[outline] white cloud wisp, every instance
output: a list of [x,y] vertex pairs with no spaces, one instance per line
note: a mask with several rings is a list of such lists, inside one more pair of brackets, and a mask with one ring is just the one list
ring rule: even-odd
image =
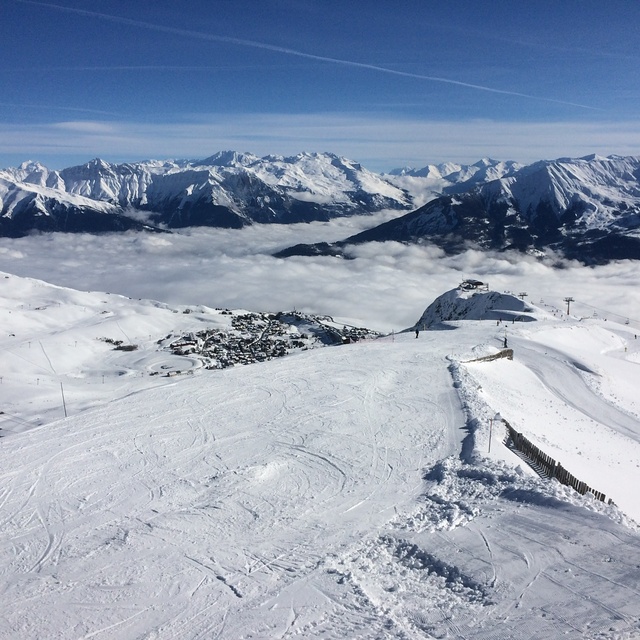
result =
[[273,154],[292,155],[302,151],[331,151],[359,161],[373,171],[387,171],[398,166],[421,166],[436,162],[474,162],[483,157],[529,162],[566,156],[578,157],[592,153],[634,155],[640,147],[640,122],[511,122],[482,120],[464,121],[436,121],[343,113],[317,113],[313,114],[218,114],[195,116],[187,123],[148,123],[93,121],[71,121],[34,125],[0,124],[0,167],[30,158],[47,162],[47,157],[55,158],[64,157],[67,164],[79,163],[96,156],[115,162],[174,157],[201,158],[223,149],[247,151],[261,155]]

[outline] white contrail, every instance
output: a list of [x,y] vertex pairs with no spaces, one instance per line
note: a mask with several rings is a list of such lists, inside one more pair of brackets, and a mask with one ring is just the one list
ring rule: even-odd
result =
[[442,77],[418,74],[391,69],[381,66],[325,56],[318,55],[256,41],[216,35],[202,32],[164,26],[153,23],[86,10],[68,7],[51,3],[34,0],[16,0],[17,2],[55,9],[81,15],[99,18],[105,20],[156,31],[216,42],[220,42],[266,50],[313,60],[364,69],[399,76],[453,85],[488,92],[559,104],[592,110],[602,111],[603,110],[587,105],[512,91],[498,89],[482,85],[464,82]]
[[32,104],[20,103],[0,102],[0,107],[22,108],[33,109],[41,109],[88,113],[99,115],[106,115],[119,116],[119,113],[108,111],[74,107],[69,107],[44,104]]
[[[232,66],[228,65],[73,65],[75,66],[39,66],[37,70],[44,71],[208,71],[225,69],[236,70],[240,67],[236,65]],[[247,65],[240,68],[255,69],[264,69],[267,65]],[[12,69],[23,69],[31,71],[34,67],[12,67]],[[274,68],[270,65],[269,68]]]

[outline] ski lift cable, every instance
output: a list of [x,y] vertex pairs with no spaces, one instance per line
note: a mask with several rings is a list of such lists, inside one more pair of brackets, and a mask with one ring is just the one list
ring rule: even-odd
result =
[[[584,306],[599,312],[608,316],[613,316],[619,318],[623,320],[625,324],[631,324],[640,325],[640,320],[632,318],[630,316],[615,312],[605,309],[597,307],[579,300],[571,301],[573,305]],[[561,308],[559,304],[557,308]]]
[[626,315],[615,312],[605,309],[599,308],[584,302],[579,301],[575,301],[574,304],[581,305],[585,306],[600,312],[611,316],[615,316],[619,318],[622,318],[631,322],[631,321],[635,323],[640,323],[640,320],[633,319]]

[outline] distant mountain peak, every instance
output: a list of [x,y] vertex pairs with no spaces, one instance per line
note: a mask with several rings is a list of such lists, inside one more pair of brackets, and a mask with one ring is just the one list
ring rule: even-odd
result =
[[22,163],[18,167],[20,171],[29,172],[47,170],[47,168],[39,162],[31,160],[27,160]]
[[254,162],[260,158],[247,152],[239,152],[231,150],[224,150],[216,153],[204,159],[196,162],[198,165],[205,166],[233,167],[246,166]]
[[500,162],[500,161],[492,159],[488,157],[484,157],[486,158],[482,158],[472,165],[478,167],[482,168],[490,166],[495,166],[501,163]]
[[105,169],[111,169],[111,164],[104,160],[98,157],[96,157],[87,162],[84,166],[88,168]]

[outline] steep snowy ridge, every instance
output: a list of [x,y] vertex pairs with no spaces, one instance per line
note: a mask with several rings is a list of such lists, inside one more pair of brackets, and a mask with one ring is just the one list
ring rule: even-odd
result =
[[157,166],[151,163],[112,165],[99,159],[95,159],[84,165],[65,169],[60,172],[60,176],[64,182],[65,193],[78,194],[94,200],[105,201],[125,207],[130,206],[137,207],[146,204],[146,191],[152,181],[154,174],[166,171],[172,167],[165,165]]
[[122,214],[133,208],[146,211],[151,223],[173,227],[202,225],[239,227],[252,222],[294,222],[329,219],[335,216],[369,213],[389,208],[403,210],[410,208],[412,201],[406,192],[352,161],[327,153],[302,153],[292,157],[268,156],[263,158],[226,150],[203,160],[128,163],[116,165],[96,158],[86,164],[53,172],[36,163],[24,163],[17,169],[8,169],[0,174],[7,182],[6,191],[20,191],[30,184],[46,186],[57,191],[50,196],[57,198],[63,208],[72,205],[69,196],[79,196],[119,207]]
[[538,162],[520,169],[511,175],[483,183],[465,192],[440,196],[414,211],[331,245],[311,247],[303,246],[283,250],[279,256],[320,254],[339,255],[346,245],[391,240],[410,243],[431,242],[451,253],[463,251],[470,246],[501,251],[511,249],[537,254],[551,249],[562,255],[588,264],[605,263],[613,259],[640,259],[640,158],[615,156],[604,158],[590,156],[585,158]]
[[58,172],[49,170],[48,168],[38,162],[26,161],[16,168],[9,168],[0,170],[0,177],[4,178],[11,181],[20,182],[53,188],[65,188],[59,177]]
[[59,190],[38,184],[8,180],[0,176],[0,235],[11,237],[19,237],[34,231],[62,231],[79,232],[86,231],[99,232],[149,229],[147,225],[125,214],[121,208],[108,202],[94,200],[81,195],[65,193],[61,198]]
[[[0,176],[0,201],[2,208],[3,216],[10,218],[20,215],[24,209],[29,207],[32,203],[42,215],[51,215],[47,204],[56,202],[58,194],[57,190],[37,183],[24,182],[20,188],[15,188],[13,184]],[[115,213],[116,209],[105,203],[95,201],[80,194],[68,194],[64,201],[79,209],[83,208],[108,213]]]
[[503,179],[505,188],[518,204],[521,211],[527,215],[534,215],[541,205],[547,203],[558,217],[574,207],[577,216],[583,219],[584,226],[597,227],[610,222],[617,212],[638,207],[640,200],[640,158],[612,156],[608,158],[590,156],[579,159],[563,159],[553,162],[539,162],[524,168],[513,177]]

